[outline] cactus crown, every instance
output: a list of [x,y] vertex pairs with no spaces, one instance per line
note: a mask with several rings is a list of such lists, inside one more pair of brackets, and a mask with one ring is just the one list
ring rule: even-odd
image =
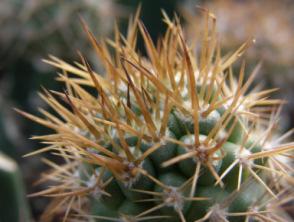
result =
[[[62,70],[57,80],[64,82],[66,89],[65,93],[45,90],[40,96],[59,114],[55,116],[42,109],[43,118],[20,111],[25,116],[53,130],[52,134],[32,137],[45,142],[48,146],[29,155],[48,151],[63,158],[65,163],[61,166],[47,160],[43,161],[54,169],[44,176],[44,181],[53,181],[55,185],[31,196],[41,195],[54,197],[44,214],[43,220],[51,220],[54,214],[62,212],[65,220],[130,221],[154,221],[163,219],[167,221],[242,221],[246,219],[266,220],[277,216],[277,206],[293,180],[287,172],[289,166],[280,159],[293,149],[293,143],[282,143],[289,133],[270,142],[277,124],[279,112],[274,108],[283,101],[268,99],[269,95],[273,90],[258,91],[250,89],[260,64],[245,81],[245,63],[242,63],[238,77],[234,78],[232,66],[252,43],[251,38],[233,53],[222,56],[216,32],[216,20],[212,14],[206,11],[206,24],[204,28],[203,37],[196,47],[196,55],[184,40],[184,33],[177,17],[173,22],[164,13],[164,20],[167,25],[167,31],[155,47],[143,24],[139,20],[139,12],[131,19],[127,35],[123,37],[116,31],[115,39],[98,42],[83,22],[83,26],[105,71],[99,75],[91,67],[84,56],[80,55],[81,63],[76,62],[74,66],[52,56],[46,62]],[[143,38],[149,58],[144,58],[137,52],[136,45],[139,32]],[[114,56],[110,52],[109,47],[114,51]],[[275,204],[269,204],[275,199]]]

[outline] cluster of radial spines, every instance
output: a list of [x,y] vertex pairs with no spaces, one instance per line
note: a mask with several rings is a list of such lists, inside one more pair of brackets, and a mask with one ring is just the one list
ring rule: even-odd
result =
[[[47,161],[54,170],[51,176],[45,176],[43,180],[53,180],[58,185],[35,195],[53,196],[62,205],[71,200],[65,208],[65,220],[73,207],[79,215],[83,210],[82,204],[93,192],[108,196],[104,189],[110,181],[100,180],[100,172],[93,172],[81,181],[77,176],[77,169],[81,162],[99,166],[110,171],[116,180],[120,181],[129,189],[141,175],[148,178],[163,189],[163,193],[157,193],[146,190],[133,190],[136,192],[162,196],[162,203],[137,215],[136,220],[140,221],[152,216],[147,214],[171,203],[165,190],[173,190],[142,168],[144,160],[170,142],[186,148],[187,152],[162,162],[160,167],[167,167],[190,158],[197,160],[194,175],[182,186],[190,188],[188,197],[181,197],[179,191],[171,192],[179,201],[174,204],[180,220],[186,221],[180,206],[183,201],[198,201],[206,197],[194,197],[201,165],[207,167],[218,185],[222,187],[226,185],[223,180],[236,165],[240,167],[237,182],[237,193],[242,191],[242,174],[244,170],[249,171],[253,179],[260,183],[273,198],[277,197],[276,190],[280,190],[280,185],[268,186],[255,169],[269,172],[274,179],[282,176],[288,182],[293,183],[293,179],[287,173],[288,167],[276,157],[285,154],[293,149],[293,143],[283,144],[268,144],[277,118],[269,116],[272,106],[283,102],[267,99],[272,90],[250,93],[248,90],[256,73],[256,69],[248,80],[244,82],[245,64],[243,63],[237,81],[233,77],[231,66],[242,54],[250,44],[251,40],[242,45],[236,52],[222,57],[215,29],[215,18],[207,12],[207,24],[205,28],[198,61],[184,41],[184,35],[178,19],[173,22],[164,15],[164,19],[167,24],[167,32],[155,47],[145,27],[138,19],[138,12],[130,25],[127,37],[122,37],[117,30],[115,40],[98,42],[83,22],[83,25],[96,52],[105,69],[105,75],[99,75],[93,71],[85,58],[81,55],[81,62],[74,66],[53,57],[45,62],[63,70],[57,79],[64,82],[67,89],[65,93],[44,91],[41,97],[55,110],[59,118],[42,109],[43,119],[20,111],[25,116],[56,131],[52,134],[32,137],[36,139],[43,140],[48,146],[31,154],[48,151],[65,159],[67,164],[61,167]],[[235,159],[220,176],[213,166],[215,161],[220,161],[226,153],[222,147],[226,143],[238,124],[242,132],[241,140],[236,142]],[[192,137],[192,144],[186,144],[176,136],[170,136],[169,122],[172,111],[176,113],[180,119],[192,122],[192,130],[184,129],[186,135]],[[200,130],[200,121],[209,117],[212,112],[222,110],[222,114],[203,139]],[[142,58],[136,51],[137,32],[142,33],[149,59]],[[269,126],[267,130],[248,147],[247,142],[258,127]],[[138,138],[137,146],[130,148],[125,138],[133,137]],[[261,160],[269,157],[269,166],[258,165],[255,160]],[[205,217],[219,217],[214,207]],[[261,149],[254,153],[250,150],[262,140]],[[146,151],[140,150],[141,143],[152,144]],[[114,59],[109,53],[107,43],[115,49]],[[98,95],[92,95],[84,87],[93,87]],[[224,214],[225,207],[221,212],[221,217],[226,217],[229,213]],[[53,213],[54,206],[47,211]],[[287,134],[278,140],[283,141]],[[251,216],[251,212],[242,212]],[[60,97],[61,101],[55,98]]]
[[103,189],[111,182],[111,178],[107,180],[103,180],[103,170],[94,170],[89,168],[81,162],[77,161],[72,161],[66,157],[65,158],[66,164],[60,165],[46,159],[42,161],[53,169],[48,172],[43,174],[42,178],[35,184],[43,183],[47,181],[51,181],[53,186],[52,186],[45,190],[29,195],[29,197],[42,196],[53,198],[52,202],[47,207],[42,216],[41,221],[52,221],[56,216],[61,214],[64,222],[66,221],[73,208],[76,213],[82,213],[86,214],[84,206],[87,205],[90,198],[98,199],[102,196],[111,196]]

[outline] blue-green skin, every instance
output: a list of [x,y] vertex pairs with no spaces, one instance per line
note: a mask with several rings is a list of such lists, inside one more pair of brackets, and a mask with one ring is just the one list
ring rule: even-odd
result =
[[[178,164],[179,168],[183,174],[189,178],[195,174],[196,167],[197,161],[192,157],[185,160],[180,161]],[[210,185],[214,183],[215,179],[208,168],[203,166],[201,163],[200,176],[198,180],[198,184],[203,185]],[[187,153],[187,148],[184,148],[178,145],[177,149],[178,155],[182,155],[186,153]],[[216,172],[218,172],[219,171],[222,164],[222,160],[219,160],[217,164],[213,166]],[[185,138],[193,137],[193,135],[187,135],[181,138],[182,143],[183,142],[185,141]],[[217,156],[221,156],[221,152],[220,151],[216,151],[215,155]]]
[[[150,158],[155,168],[160,173],[174,170],[174,166],[166,167],[164,168],[161,166],[163,162],[164,162],[175,157],[176,153],[177,144],[170,142],[166,142],[166,144],[162,146],[152,153],[150,154]],[[144,152],[154,145],[154,143],[148,143],[150,144],[143,143],[141,147],[142,151]],[[174,134],[175,133],[170,132],[168,133],[170,138],[176,138]]]
[[[240,144],[244,135],[244,131],[242,126],[240,120],[237,120],[237,122],[234,128],[234,129],[230,135],[227,141],[237,144]],[[233,119],[228,126],[227,128],[228,130],[233,122]]]
[[[152,162],[152,164],[157,171],[160,172],[164,172],[175,169],[172,167],[162,168],[161,164],[166,161],[172,158],[176,155],[176,152],[177,144],[170,142],[166,142],[166,144],[160,147],[148,156],[148,157]],[[131,147],[136,147],[139,142],[138,137],[134,136],[130,137],[126,137],[126,143]],[[141,142],[141,146],[140,150],[144,153],[146,151],[156,143],[152,142],[152,143]],[[169,131],[168,130],[168,136],[171,138],[177,139],[176,138],[173,132]],[[120,146],[119,144],[121,143],[117,142],[118,146]]]
[[95,170],[95,166],[92,165],[88,163],[83,163],[83,164],[79,166],[78,171],[79,177],[81,180],[82,181],[86,181],[90,178],[88,177],[93,174]]
[[[143,203],[136,203],[126,199],[115,209],[112,209],[105,205],[103,201],[92,201],[91,210],[92,214],[95,215],[112,218],[120,218],[124,215],[126,216],[133,217],[145,211],[151,207],[149,204]],[[98,222],[103,221],[107,222],[110,220],[104,219],[97,219]]]
[[[187,179],[180,174],[172,172],[171,172],[164,174],[160,175],[158,179],[163,183],[168,186],[177,187],[179,187],[185,183]],[[178,214],[172,206],[165,206],[159,210],[163,216],[171,216],[173,217],[167,220],[173,222],[180,221]],[[182,211],[184,215],[187,211],[188,211],[191,204],[190,201],[185,201],[183,207]],[[181,191],[182,195],[187,197],[189,195],[190,187],[189,185],[185,190]],[[157,192],[163,192],[163,188],[161,186],[157,185],[156,184],[154,191]],[[161,204],[163,202],[161,201],[157,201],[157,204]],[[154,198],[158,198],[158,196],[154,196]]]
[[[110,197],[105,195],[102,195],[101,198],[101,202],[105,203],[103,204],[105,205],[111,209],[117,209],[117,207],[121,205],[125,198],[121,189],[120,188],[120,187],[114,177],[109,184],[105,187],[105,192],[106,192],[111,195]],[[112,176],[111,172],[107,171],[106,170],[102,178],[103,181],[108,181]]]
[[[154,184],[154,182],[150,179],[145,176],[141,175],[139,175],[139,176],[131,186],[132,187],[126,187],[126,184],[121,181],[116,181],[124,195],[128,198],[132,200],[138,200],[142,199],[147,196],[146,195],[142,193],[136,192],[130,189],[136,189],[149,190],[153,188]],[[144,159],[144,160],[141,167],[152,176],[155,176],[155,170],[153,165],[149,157],[148,157]],[[131,147],[136,147],[138,142],[139,142],[137,137],[134,136],[125,138],[125,142]],[[113,148],[113,145],[110,145],[109,148],[116,152],[120,152],[116,149],[122,149],[121,146],[119,139],[115,138],[117,139],[114,140],[116,144]]]
[[[147,210],[153,206],[147,203],[137,203],[125,198],[124,199],[119,205],[114,208],[109,206],[110,205],[106,205],[103,199],[100,200],[92,199],[91,204],[91,209],[92,215],[97,215],[105,217],[116,218],[120,218],[124,215],[126,216],[133,217]],[[102,219],[97,219],[98,222],[103,221],[107,222],[110,220]]]
[[149,204],[147,203],[137,203],[129,200],[125,200],[118,209],[119,214],[134,216],[135,216],[147,210],[153,206]]
[[[199,133],[203,135],[208,135],[215,126],[217,122],[218,122],[220,118],[220,114],[216,111],[212,111],[207,117],[204,117],[200,115],[198,120],[199,122]],[[184,123],[187,127],[189,131],[189,133],[194,134],[194,126],[193,119],[191,118],[189,119],[184,119]]]
[[[193,221],[204,217],[207,212],[212,209],[210,208],[216,204],[217,204],[226,212],[234,213],[247,212],[250,206],[255,202],[262,193],[261,187],[258,184],[254,183],[244,191],[237,194],[233,202],[230,202],[228,206],[225,206],[227,200],[230,196],[231,191],[225,190],[223,188],[214,186],[198,186],[196,192],[196,197],[207,197],[211,199],[203,201],[196,201],[192,203],[190,208],[186,215],[186,221]],[[242,216],[232,216],[227,218],[231,222],[244,222],[246,217]]]
[[[126,187],[126,186],[123,182],[119,181],[118,180],[118,185],[119,185],[122,191],[127,198],[131,200],[140,200],[146,197],[146,195],[142,193],[131,190],[131,189],[150,190],[153,188],[154,184],[154,183],[152,180],[145,176],[140,174],[138,179],[134,182],[130,188]],[[153,166],[149,158],[145,158],[142,164],[142,168],[146,171],[152,176],[155,176],[155,171]]]
[[[240,146],[230,142],[226,142],[223,146],[222,148],[225,153],[225,155],[222,161],[222,165],[220,170],[220,174],[222,174],[236,159],[236,151],[240,149]],[[239,171],[239,164],[237,164],[223,179],[224,184],[225,184],[227,189],[233,190],[237,188],[238,175]],[[243,168],[242,179],[243,182],[248,176],[248,173],[246,169]]]
[[[116,178],[112,178],[112,179],[103,190],[112,196],[101,195],[103,196],[93,196],[92,195],[93,199],[97,199],[101,198],[101,201],[108,207],[112,209],[116,209],[122,202],[124,200],[124,196],[118,184],[115,179]],[[80,167],[79,172],[79,177],[80,177],[82,181],[87,181],[90,179],[90,175],[92,175],[95,171],[101,175],[102,175],[101,181],[106,182],[112,177],[113,177],[110,171],[102,168],[103,167],[99,167],[95,169],[96,166],[91,165],[87,163],[85,163]]]
[[[241,118],[238,118],[237,122],[229,137],[227,141],[237,144],[240,144],[243,138],[244,134],[244,128],[243,130],[242,124],[246,124],[243,122],[241,124]],[[221,117],[225,112],[225,108],[223,107],[219,108],[217,110]],[[231,119],[233,120],[231,120],[226,128],[228,130],[230,129],[234,121],[234,118]]]
[[[179,113],[175,111],[172,111],[169,118],[169,122],[168,126],[171,131],[175,134],[176,138],[180,139],[182,136],[195,133],[194,132],[194,121],[192,117],[193,116],[187,117],[186,117]],[[220,115],[217,111],[213,111],[206,117],[202,117],[200,114],[199,119],[199,130],[200,134],[206,135],[210,134],[209,133],[214,127],[219,120],[220,119]]]
[[[95,217],[95,215],[105,217],[118,218],[119,216],[117,209],[111,209],[103,204],[103,202],[99,201],[98,201],[95,199],[94,198],[91,202],[91,212]],[[97,219],[97,221],[102,222],[107,222],[110,220]]]
[[173,132],[177,139],[181,138],[182,136],[187,134],[189,132],[188,128],[189,127],[185,125],[183,119],[180,119],[179,114],[174,110],[172,110],[169,116],[168,127],[170,130],[171,131]]
[[[245,190],[237,194],[237,196],[234,200],[230,205],[228,209],[229,212],[245,212],[249,211],[250,206],[251,206],[258,201],[259,201],[259,205],[263,203],[261,202],[266,200],[261,200],[262,195],[266,192],[264,188],[260,184],[255,181],[252,181],[245,189]],[[229,221],[236,222],[241,222],[245,221],[246,216],[231,216],[233,217],[228,217]],[[260,209],[263,210],[265,209]]]
[[[226,142],[223,146],[222,148],[225,153],[225,155],[223,159],[222,160],[222,165],[220,170],[220,174],[222,174],[236,159],[236,153],[240,148],[240,146],[230,142]],[[239,171],[239,164],[237,164],[226,176],[223,180],[226,185],[227,185],[227,189],[233,190],[237,188],[237,184]],[[243,166],[242,175],[242,181],[246,181],[245,180],[249,175],[249,171],[245,168]],[[250,150],[251,153],[256,153],[262,151],[262,147],[257,145]],[[257,159],[253,161],[256,164],[264,165],[266,161],[265,159]],[[253,143],[250,143],[246,145],[244,149],[247,147],[251,147],[249,145]],[[232,180],[233,181],[235,182],[233,184]]]
[[[229,212],[247,212],[249,207],[253,202],[252,193],[248,192],[241,192],[239,196],[237,196],[235,200],[232,203],[229,208]],[[241,222],[245,221],[245,216],[231,216],[230,218],[229,216],[229,221],[236,222]]]
[[193,201],[189,210],[187,213],[186,220],[189,221],[193,221],[202,218],[214,204],[221,204],[224,199],[229,195],[229,193],[221,188],[216,186],[197,186],[197,188],[195,196],[200,197],[206,197],[210,198],[210,199],[202,201]]
[[[250,149],[250,152],[253,153],[257,153],[263,151],[263,147],[258,143],[257,143],[251,138],[249,138],[249,139],[245,145],[246,148]],[[266,164],[268,158],[264,157],[264,158],[255,159],[254,162],[256,164],[261,165],[265,165],[265,162]]]

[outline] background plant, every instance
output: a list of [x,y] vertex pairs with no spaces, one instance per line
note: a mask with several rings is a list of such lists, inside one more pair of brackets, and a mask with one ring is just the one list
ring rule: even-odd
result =
[[[37,159],[30,161],[25,161],[21,156],[30,151],[36,149],[37,144],[25,139],[34,131],[45,132],[44,128],[37,126],[21,119],[13,112],[12,107],[20,107],[31,112],[37,112],[36,107],[43,107],[45,104],[38,98],[37,93],[41,85],[49,86],[53,89],[58,89],[58,83],[50,81],[54,72],[52,68],[43,64],[40,60],[50,54],[54,54],[61,57],[69,59],[74,59],[76,54],[75,48],[80,48],[90,56],[92,50],[87,43],[86,38],[79,23],[78,18],[79,14],[87,20],[93,31],[96,35],[110,35],[115,18],[114,14],[119,18],[125,13],[120,6],[115,5],[113,1],[68,1],[36,1],[32,0],[18,1],[10,1],[4,0],[0,2],[0,22],[1,26],[0,35],[0,56],[1,60],[0,65],[0,150],[16,160],[21,166],[22,173],[31,193],[34,188],[31,185],[36,178],[32,171],[45,170]],[[41,201],[32,201],[35,214],[43,208],[44,203]]]

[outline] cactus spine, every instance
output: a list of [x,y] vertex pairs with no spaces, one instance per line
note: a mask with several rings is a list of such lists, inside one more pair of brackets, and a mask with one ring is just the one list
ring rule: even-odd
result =
[[[50,152],[64,158],[65,163],[61,166],[48,160],[44,161],[54,169],[44,178],[55,181],[55,186],[34,195],[53,196],[53,202],[44,214],[44,219],[50,220],[54,214],[62,212],[65,220],[122,221],[227,221],[262,220],[281,217],[277,214],[278,204],[283,202],[283,196],[294,179],[287,172],[288,165],[281,162],[279,156],[285,156],[293,150],[293,143],[283,143],[288,133],[271,143],[271,138],[278,120],[274,107],[282,101],[267,99],[272,90],[258,92],[249,90],[259,65],[246,81],[244,62],[236,80],[231,67],[251,44],[253,40],[248,40],[236,52],[222,57],[215,29],[216,21],[212,14],[206,12],[207,23],[204,29],[203,40],[199,42],[200,51],[195,55],[184,39],[184,34],[178,20],[172,21],[164,15],[167,26],[166,33],[156,47],[143,24],[138,20],[138,12],[131,21],[128,34],[123,38],[117,32],[115,40],[106,41],[115,51],[114,57],[110,53],[105,41],[98,42],[85,24],[83,26],[100,60],[104,66],[105,72],[100,75],[93,70],[84,56],[80,55],[82,61],[74,66],[54,57],[44,61],[64,71],[57,79],[64,82],[67,88],[65,92],[50,92],[45,90],[41,97],[58,113],[58,117],[41,109],[44,119],[21,111],[25,116],[53,130],[52,134],[33,137],[49,144],[46,148],[32,153]],[[136,43],[138,31],[144,39],[148,58],[141,57],[136,50]]]

